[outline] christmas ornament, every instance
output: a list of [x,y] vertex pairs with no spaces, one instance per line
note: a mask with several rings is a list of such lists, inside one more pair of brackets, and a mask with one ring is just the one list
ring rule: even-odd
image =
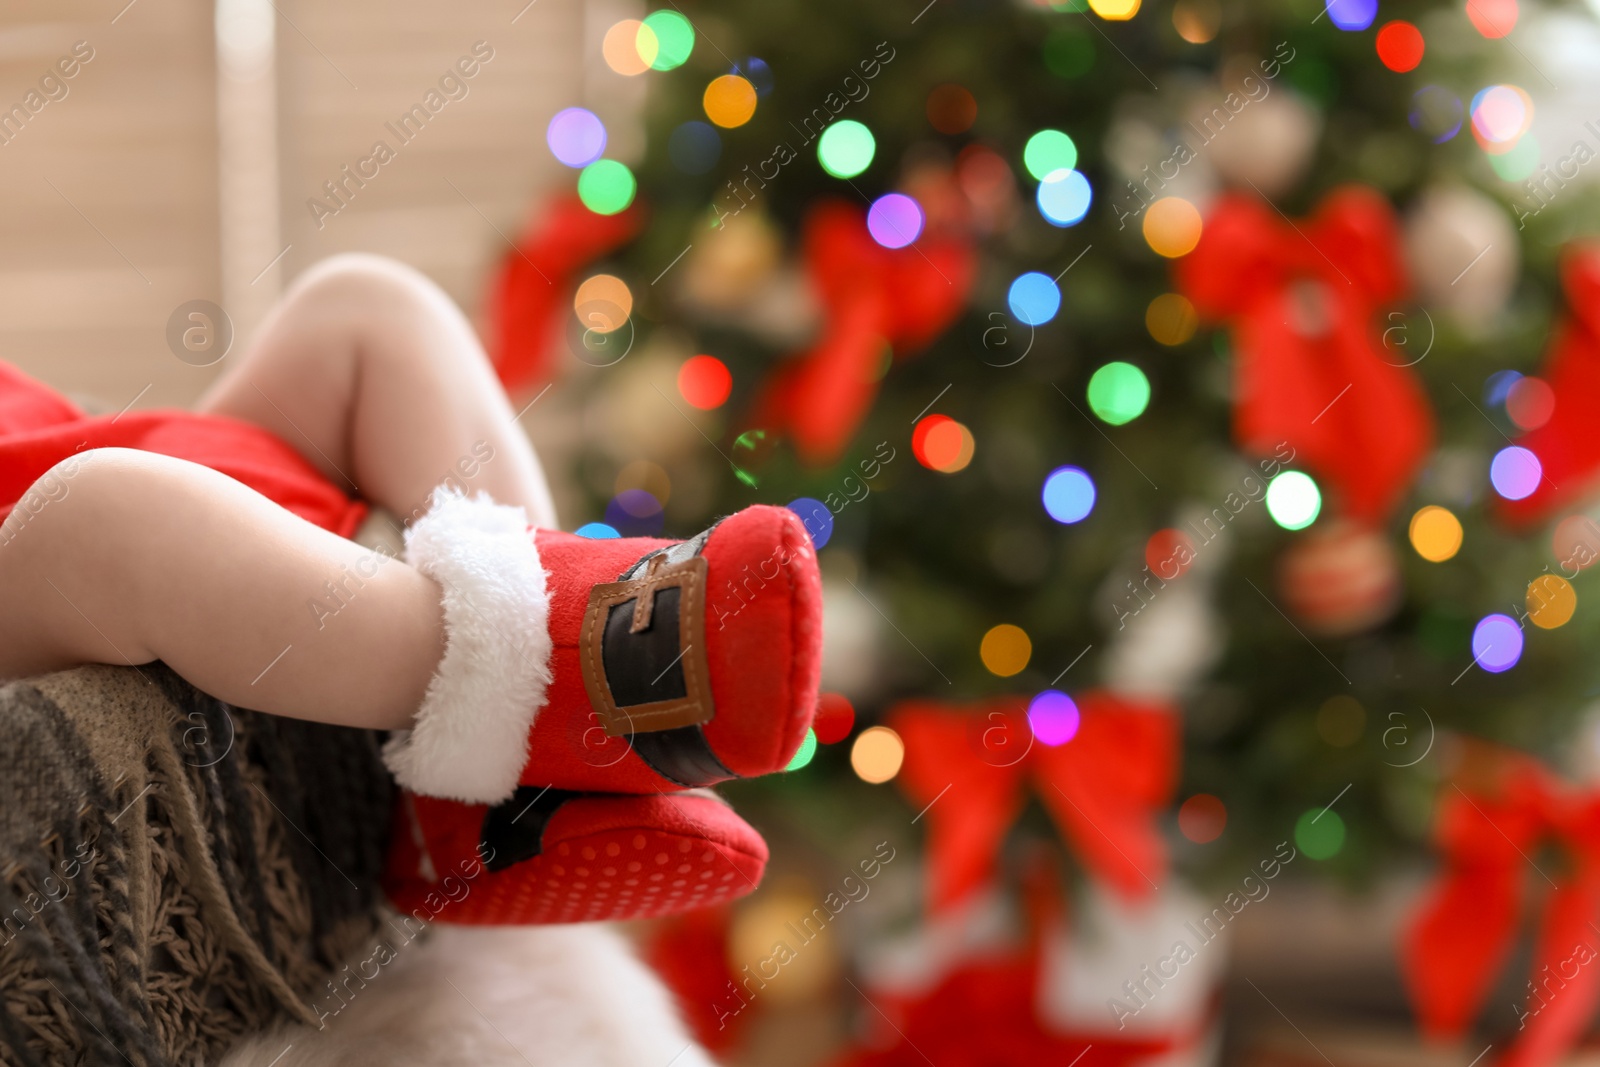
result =
[[[1138,899],[1150,891],[1165,871],[1166,848],[1153,819],[1169,800],[1174,784],[1177,736],[1176,715],[1163,703],[1134,703],[1101,692],[1079,697],[1080,725],[1074,737],[1058,746],[1037,742],[1027,720],[1027,700],[1012,697],[964,708],[923,700],[904,701],[890,710],[887,723],[904,739],[907,754],[897,780],[914,807],[928,807],[929,908],[936,912],[957,907],[990,882],[1001,841],[1023,807],[1023,787],[1028,782],[1092,874],[1123,895]],[[945,806],[932,803],[953,782],[961,783],[962,803]]]
[[1313,631],[1328,636],[1346,636],[1367,630],[1389,619],[1399,604],[1402,587],[1397,556],[1387,537],[1368,526],[1339,520],[1302,534],[1284,551],[1278,566],[1278,586],[1291,613]]
[[1504,309],[1519,275],[1519,241],[1504,208],[1483,194],[1462,185],[1441,185],[1426,189],[1410,212],[1405,225],[1405,252],[1420,302],[1425,308],[1449,312],[1470,328],[1481,329],[1492,324]]
[[817,345],[774,375],[757,404],[751,422],[787,432],[803,460],[815,466],[834,461],[856,429],[878,390],[876,369],[886,345],[901,359],[921,349],[946,329],[963,308],[976,268],[970,237],[961,232],[926,232],[913,246],[891,249],[874,240],[859,208],[831,200],[812,209],[804,226],[803,249],[809,275],[823,302],[826,325]]
[[1373,314],[1381,307],[1404,291],[1397,230],[1389,204],[1373,190],[1352,185],[1329,194],[1312,218],[1293,226],[1252,196],[1230,195],[1214,203],[1196,250],[1174,264],[1178,286],[1203,317],[1229,323],[1236,351],[1234,437],[1244,451],[1265,456],[1286,446],[1332,488],[1343,515],[1374,523],[1387,515],[1405,491],[1431,446],[1434,417],[1412,372],[1384,358]]
[[[1220,132],[1203,141],[1202,155],[1224,181],[1253,190],[1261,196],[1274,197],[1294,189],[1307,169],[1320,132],[1320,121],[1315,110],[1290,89],[1278,85],[1270,94],[1247,103]],[[1215,125],[1222,90],[1214,89],[1201,95],[1191,111],[1189,121],[1191,128],[1209,132]],[[1225,74],[1223,83],[1231,84]]]
[[782,239],[776,228],[765,214],[756,210],[746,210],[725,220],[713,235],[694,244],[682,263],[678,294],[686,308],[697,313],[721,317],[733,315],[755,298],[762,288],[769,284],[782,259]]
[[514,399],[527,394],[554,373],[553,358],[572,296],[574,275],[586,265],[632,239],[642,227],[646,213],[637,205],[615,214],[603,215],[591,211],[576,197],[566,196],[553,199],[533,218],[504,259],[491,290],[487,312],[491,358],[503,384]]
[[[1542,1067],[1560,1062],[1592,1024],[1600,1001],[1600,979],[1593,919],[1600,911],[1600,794],[1567,787],[1533,757],[1479,742],[1467,742],[1459,768],[1440,796],[1434,831],[1435,845],[1443,855],[1444,869],[1403,940],[1402,970],[1425,1032],[1436,1039],[1462,1037],[1482,1007],[1524,921],[1522,914],[1529,884],[1540,874],[1549,886],[1535,942],[1528,999],[1518,1010],[1518,1032],[1498,1063],[1515,1067]],[[1566,862],[1539,865],[1536,876],[1527,859],[1547,845],[1561,850]]]
[[1600,413],[1600,244],[1575,244],[1564,250],[1560,262],[1561,278],[1570,313],[1557,328],[1540,378],[1550,386],[1555,405],[1547,421],[1518,440],[1518,446],[1531,454],[1540,473],[1520,499],[1501,501],[1498,512],[1509,523],[1521,529],[1549,519],[1560,509],[1585,502],[1593,495],[1600,472],[1600,437],[1593,431]]

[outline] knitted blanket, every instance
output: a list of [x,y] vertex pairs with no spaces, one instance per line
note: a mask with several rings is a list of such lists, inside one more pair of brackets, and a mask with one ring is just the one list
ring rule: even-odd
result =
[[243,1035],[286,1021],[318,1023],[313,1005],[348,952],[371,939],[378,922],[376,882],[385,848],[392,788],[372,734],[240,711],[203,695],[158,663],[140,668],[88,667],[0,686],[0,1061],[7,1065],[81,1064],[151,1067],[212,1062]]

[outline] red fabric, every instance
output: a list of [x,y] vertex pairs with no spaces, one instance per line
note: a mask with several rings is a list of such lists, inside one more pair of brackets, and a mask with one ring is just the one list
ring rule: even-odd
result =
[[892,708],[887,723],[900,734],[907,750],[897,782],[915,807],[928,809],[929,908],[938,911],[956,907],[991,880],[998,847],[1023,806],[1023,786],[1028,783],[1091,872],[1129,899],[1147,895],[1166,870],[1166,849],[1154,819],[1170,800],[1175,786],[1178,732],[1175,713],[1163,704],[1136,704],[1105,693],[1089,693],[1077,700],[1082,720],[1077,735],[1053,748],[1033,739],[1026,723],[1027,700],[1018,696],[958,709],[930,700],[907,701]]
[[[1225,195],[1212,206],[1196,249],[1174,265],[1177,286],[1204,318],[1230,324],[1236,349],[1234,431],[1237,444],[1250,453],[1267,455],[1283,441],[1330,487],[1341,511],[1353,520],[1378,523],[1394,509],[1432,445],[1434,421],[1423,390],[1399,357],[1385,359],[1373,313],[1405,292],[1397,226],[1389,203],[1369,188],[1350,186],[1329,194],[1312,217],[1292,224],[1259,200],[1242,194]],[[1318,328],[1308,330],[1296,287],[1310,283],[1325,305]]]
[[[817,707],[821,653],[821,588],[815,553],[802,523],[789,508],[752,506],[720,522],[701,551],[708,568],[703,639],[715,713],[701,729],[723,765],[743,777],[781,771],[800,746]],[[551,686],[531,733],[532,757],[522,775],[522,784],[586,790],[647,793],[681,788],[653,772],[623,737],[607,738],[593,713],[581,671],[580,642],[591,586],[611,582],[644,555],[672,542],[643,538],[597,540],[539,529],[536,542],[550,579]]]
[[366,505],[349,497],[285,442],[258,426],[230,418],[179,411],[131,411],[118,415],[89,416],[47,386],[0,361],[0,520],[4,519],[32,485],[54,465],[82,451],[120,446],[196,462],[236,479],[304,519],[340,535],[352,537],[367,512]]
[[1537,455],[1544,474],[1534,493],[1518,501],[1500,500],[1499,513],[1514,526],[1525,527],[1546,521],[1561,507],[1584,503],[1593,496],[1600,477],[1600,435],[1594,432],[1600,420],[1600,244],[1570,245],[1563,253],[1560,267],[1563,287],[1571,314],[1554,332],[1554,339],[1541,376],[1552,389],[1557,403],[1548,422],[1523,436],[1517,443]]
[[553,358],[575,291],[574,275],[585,266],[635,237],[642,228],[646,212],[637,204],[615,215],[601,215],[587,209],[575,195],[556,198],[534,217],[505,256],[488,298],[489,346],[494,366],[509,394],[520,396],[554,375]]
[[674,914],[739,898],[756,889],[764,872],[769,850],[759,834],[719,799],[705,795],[586,796],[569,799],[556,810],[543,830],[539,854],[491,871],[481,861],[480,840],[487,807],[400,792],[398,796],[383,889],[401,913],[462,924],[523,925],[644,918]]
[[[1600,1005],[1600,885],[1600,793],[1568,790],[1531,757],[1478,745],[1470,750],[1475,778],[1448,783],[1440,801],[1433,835],[1446,867],[1405,936],[1402,957],[1403,972],[1425,1032],[1437,1039],[1460,1036],[1479,1012],[1514,944],[1530,879],[1539,889],[1549,886],[1530,971],[1540,996],[1529,1000],[1518,1038],[1497,1062],[1506,1067],[1540,1067],[1560,1061],[1587,1029]],[[1567,857],[1564,864],[1538,860],[1542,843],[1558,844]],[[1581,945],[1587,959],[1574,958]],[[1544,984],[1551,974],[1560,986]]]
[[813,208],[805,222],[801,241],[807,272],[822,299],[825,319],[822,337],[811,349],[775,375],[762,394],[752,417],[755,425],[788,433],[803,460],[818,466],[836,459],[866,414],[878,390],[878,366],[887,344],[898,360],[916,353],[947,329],[966,304],[975,273],[975,255],[969,239],[955,231],[925,234],[907,248],[891,250],[878,245],[867,230],[864,212],[851,205],[830,201]]
[[690,912],[662,922],[645,944],[645,959],[673,992],[685,1020],[697,1040],[709,1050],[722,1055],[733,1047],[755,1014],[725,1009],[736,975],[728,963],[731,910],[730,905]]
[[925,1067],[931,1055],[941,1067],[1038,1067],[1045,1064],[1078,1067],[1134,1067],[1196,1046],[1202,1034],[1180,1033],[1135,1037],[1110,1030],[1087,1033],[1057,1032],[1046,1027],[1039,1018],[1037,986],[1039,967],[1037,953],[1031,950],[967,962],[941,979],[927,993],[909,996],[874,989],[863,1017],[881,1042],[864,1042],[833,1063],[832,1067]]

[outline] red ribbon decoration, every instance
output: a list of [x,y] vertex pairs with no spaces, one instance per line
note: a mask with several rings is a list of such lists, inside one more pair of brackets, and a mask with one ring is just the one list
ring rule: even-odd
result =
[[1234,434],[1239,447],[1252,454],[1269,455],[1284,441],[1294,448],[1297,460],[1316,472],[1334,491],[1345,516],[1374,524],[1391,512],[1432,445],[1434,420],[1424,394],[1406,364],[1405,349],[1385,350],[1373,313],[1405,292],[1398,231],[1392,208],[1382,196],[1366,187],[1348,186],[1327,195],[1311,218],[1294,224],[1257,199],[1240,194],[1226,194],[1212,206],[1196,249],[1174,265],[1176,284],[1203,318],[1230,324],[1236,351]]
[[1594,429],[1600,422],[1600,245],[1582,244],[1564,248],[1560,263],[1561,281],[1571,315],[1557,330],[1541,376],[1554,392],[1557,402],[1548,422],[1524,435],[1517,443],[1535,453],[1544,473],[1534,493],[1518,501],[1502,500],[1498,511],[1512,526],[1525,527],[1542,522],[1563,506],[1593,496],[1600,473],[1600,436]]
[[531,220],[504,258],[490,294],[487,310],[490,356],[505,389],[516,398],[554,375],[551,353],[556,349],[574,292],[573,274],[632,239],[641,231],[646,213],[638,203],[615,215],[601,215],[590,210],[573,194],[552,199]]
[[[1549,886],[1533,959],[1534,994],[1529,999],[1517,1038],[1498,1063],[1503,1067],[1543,1067],[1557,1062],[1576,1045],[1600,1005],[1600,820],[1600,794],[1569,790],[1532,757],[1473,743],[1468,761],[1476,765],[1470,779],[1450,782],[1440,802],[1434,832],[1436,847],[1443,853],[1446,868],[1405,936],[1401,966],[1425,1032],[1432,1038],[1460,1037],[1479,1011],[1512,948],[1528,885]],[[1547,841],[1561,846],[1569,861],[1565,867],[1535,866],[1534,853]]]
[[897,782],[914,806],[927,809],[930,910],[953,909],[991,881],[999,845],[1023,806],[1025,782],[1029,784],[1089,870],[1125,897],[1137,899],[1149,893],[1166,870],[1166,849],[1154,819],[1170,800],[1175,786],[1178,732],[1176,714],[1163,704],[1136,704],[1099,691],[1079,698],[1080,726],[1075,737],[1054,747],[1034,739],[1027,723],[1027,700],[1018,696],[960,708],[926,700],[905,701],[891,710],[887,723],[900,734],[907,751]]
[[965,306],[975,272],[975,254],[970,242],[953,228],[941,233],[925,233],[909,247],[891,251],[877,244],[868,232],[863,211],[842,202],[826,201],[811,210],[802,229],[802,253],[809,278],[820,296],[826,316],[822,336],[810,350],[773,376],[752,414],[753,425],[787,433],[804,461],[819,466],[836,460],[870,407],[878,389],[879,364],[887,344],[899,360],[914,354],[946,330]]

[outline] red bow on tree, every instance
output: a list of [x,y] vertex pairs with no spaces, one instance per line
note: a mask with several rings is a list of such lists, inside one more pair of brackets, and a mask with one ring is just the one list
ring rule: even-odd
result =
[[891,711],[888,721],[905,742],[905,761],[896,781],[914,805],[927,811],[930,909],[937,911],[957,906],[990,881],[1000,843],[1022,809],[1027,781],[1090,871],[1129,898],[1147,894],[1165,870],[1166,851],[1153,819],[1170,799],[1175,784],[1177,731],[1175,714],[1163,704],[1134,704],[1105,693],[1090,693],[1079,699],[1080,726],[1071,740],[1053,747],[1035,739],[1028,725],[1026,698],[1008,698],[961,709],[925,700],[904,701]]
[[1230,323],[1236,351],[1234,434],[1239,447],[1254,454],[1271,454],[1283,441],[1333,488],[1345,516],[1370,522],[1381,520],[1397,502],[1432,444],[1433,418],[1423,392],[1399,355],[1386,354],[1372,316],[1377,309],[1402,295],[1405,288],[1396,222],[1390,204],[1374,191],[1352,185],[1329,194],[1312,218],[1292,224],[1256,198],[1227,194],[1212,206],[1196,249],[1175,264],[1176,284],[1204,318]]
[[[1513,945],[1528,885],[1549,886],[1533,959],[1533,975],[1517,1038],[1499,1062],[1503,1067],[1540,1067],[1557,1062],[1582,1036],[1600,1004],[1600,817],[1600,794],[1569,791],[1533,758],[1479,744],[1469,749],[1473,771],[1449,784],[1438,808],[1434,836],[1446,868],[1405,937],[1402,963],[1407,983],[1426,1033],[1439,1039],[1461,1035],[1480,1009]],[[1533,858],[1543,843],[1557,844],[1568,857],[1565,866],[1538,865]]]
[[802,246],[807,272],[824,305],[825,319],[822,335],[812,349],[772,377],[753,414],[755,425],[788,433],[805,462],[821,465],[835,460],[864,417],[875,395],[886,345],[899,360],[919,351],[947,329],[965,305],[976,267],[972,243],[953,228],[941,233],[926,233],[908,247],[890,251],[873,241],[861,210],[839,202],[825,202],[812,209],[803,227]]
[[517,397],[552,375],[550,352],[555,350],[573,294],[573,273],[632,239],[642,228],[645,210],[637,204],[615,215],[601,215],[590,210],[574,195],[554,198],[533,218],[505,257],[491,290],[487,312],[490,328],[489,346],[493,364],[507,392]]
[[1551,388],[1557,401],[1548,421],[1517,441],[1539,459],[1543,474],[1534,492],[1520,500],[1501,502],[1501,512],[1513,525],[1526,526],[1545,520],[1560,507],[1592,496],[1600,470],[1600,435],[1594,431],[1600,420],[1600,245],[1570,245],[1561,256],[1561,278],[1571,315],[1558,329],[1541,376]]

